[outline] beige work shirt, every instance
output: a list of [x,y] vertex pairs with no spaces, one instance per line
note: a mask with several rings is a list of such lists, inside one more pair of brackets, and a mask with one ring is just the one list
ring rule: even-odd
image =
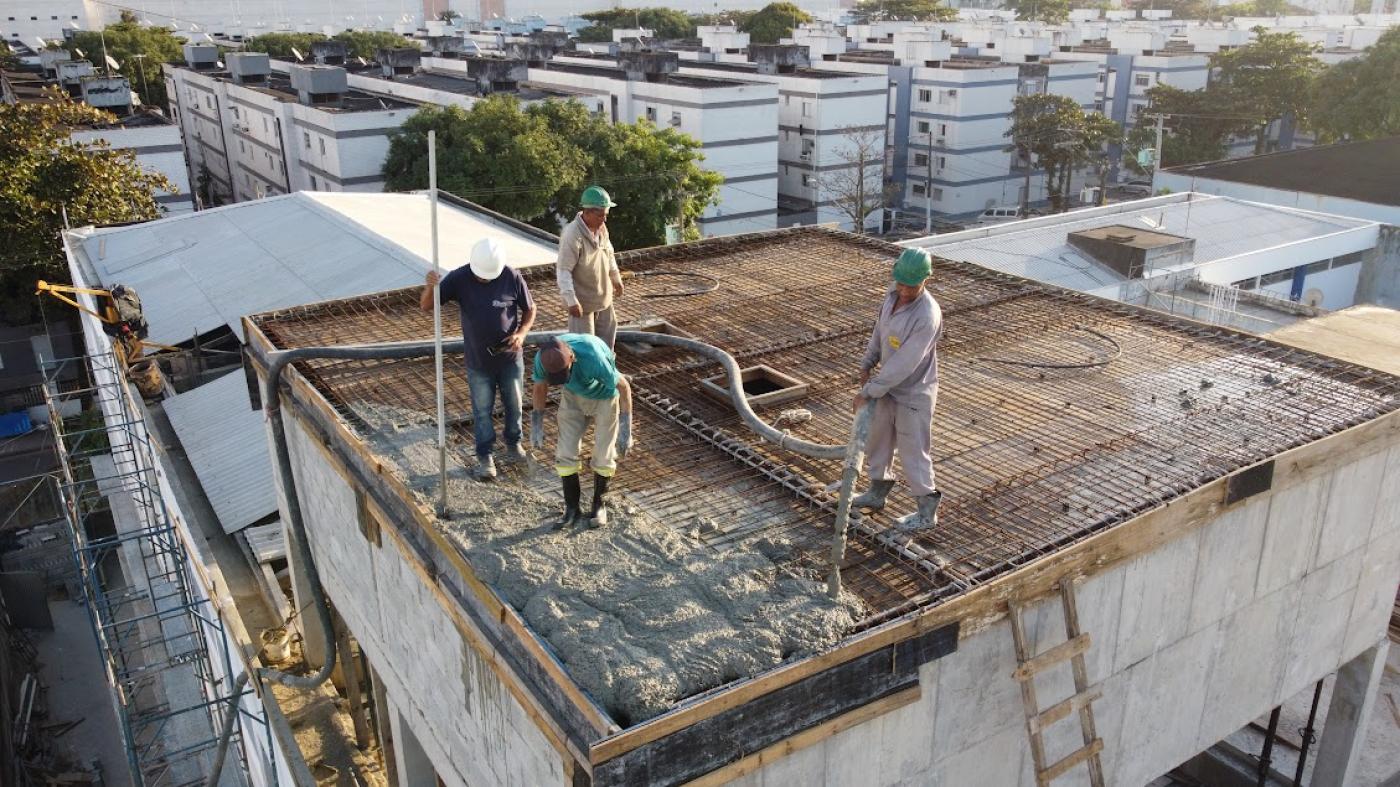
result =
[[601,227],[596,238],[586,225],[580,213],[561,232],[556,269],[556,276],[562,300],[567,307],[578,305],[586,313],[603,311],[611,306],[615,284],[620,283],[621,278],[606,226]]

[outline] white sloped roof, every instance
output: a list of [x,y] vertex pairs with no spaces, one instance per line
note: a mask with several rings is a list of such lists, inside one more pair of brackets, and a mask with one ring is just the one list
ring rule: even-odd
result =
[[252,409],[244,375],[236,370],[213,381],[166,400],[162,405],[224,531],[232,533],[278,511],[267,434],[263,424],[263,412]]
[[[153,343],[175,344],[226,324],[242,337],[241,318],[248,314],[331,299],[342,298],[418,284],[431,266],[429,199],[421,194],[294,193],[125,227],[79,230],[69,235],[103,287],[121,284],[133,287],[141,298]],[[516,267],[554,261],[556,245],[487,214],[443,203],[438,207],[441,266],[449,270],[465,263],[469,246],[485,236],[502,241]]]

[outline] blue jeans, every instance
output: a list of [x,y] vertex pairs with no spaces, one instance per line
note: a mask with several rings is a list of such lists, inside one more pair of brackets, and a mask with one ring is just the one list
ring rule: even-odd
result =
[[476,455],[481,458],[492,453],[497,435],[491,414],[499,391],[504,419],[504,439],[508,445],[519,445],[522,438],[522,414],[523,360],[521,355],[517,354],[506,362],[497,370],[479,370],[467,367],[466,376],[469,387],[472,409],[474,438]]

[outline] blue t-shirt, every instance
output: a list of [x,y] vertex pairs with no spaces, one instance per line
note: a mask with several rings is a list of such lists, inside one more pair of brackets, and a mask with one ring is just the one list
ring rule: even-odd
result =
[[[574,362],[570,369],[570,377],[564,388],[581,397],[598,400],[606,400],[616,396],[618,375],[615,365],[615,356],[605,343],[593,335],[566,333],[558,337],[573,350]],[[540,356],[537,352],[534,363],[532,379],[536,382],[545,382],[546,376]]]
[[517,271],[507,266],[497,278],[488,282],[480,281],[472,272],[468,264],[449,272],[440,282],[440,299],[443,304],[455,301],[459,305],[461,328],[465,346],[465,359],[467,367],[482,371],[498,371],[509,361],[521,358],[519,352],[492,355],[489,350],[504,341],[508,335],[518,330],[527,311],[534,308],[532,297],[524,280]]

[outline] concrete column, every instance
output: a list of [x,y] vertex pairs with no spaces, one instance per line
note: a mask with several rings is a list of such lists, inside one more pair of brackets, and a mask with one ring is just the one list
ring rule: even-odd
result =
[[437,787],[438,783],[436,772],[427,755],[417,740],[400,710],[391,702],[392,733],[395,763],[398,775],[398,787]]
[[1380,642],[1343,666],[1337,672],[1330,704],[1318,747],[1312,782],[1313,787],[1341,787],[1354,782],[1366,736],[1366,726],[1372,711],[1385,664],[1389,643],[1388,638],[1382,638]]
[[1392,308],[1400,308],[1400,227],[1381,225],[1377,245],[1364,253],[1354,297],[1356,304],[1375,304]]
[[379,672],[366,660],[372,688],[371,692],[377,737],[389,784],[398,785],[397,766],[395,755],[396,745],[394,741],[393,731],[394,719],[398,713],[389,703]]

